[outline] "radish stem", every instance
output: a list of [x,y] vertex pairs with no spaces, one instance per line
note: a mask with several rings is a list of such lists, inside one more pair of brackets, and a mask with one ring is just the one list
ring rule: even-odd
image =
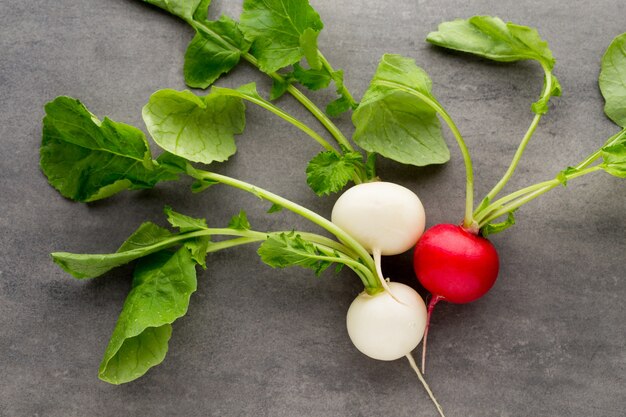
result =
[[425,380],[416,363],[410,352],[406,356],[409,362],[411,367],[415,372],[417,374],[418,378],[424,387],[435,406],[438,412],[441,417],[445,417],[443,410],[441,406],[438,402],[428,384]]

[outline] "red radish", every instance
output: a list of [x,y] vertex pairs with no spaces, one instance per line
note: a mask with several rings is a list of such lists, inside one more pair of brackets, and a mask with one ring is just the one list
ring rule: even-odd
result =
[[436,303],[442,300],[459,304],[472,302],[487,293],[494,284],[498,274],[499,266],[499,259],[495,247],[488,240],[461,226],[449,224],[439,224],[426,231],[416,245],[414,256],[414,269],[419,282],[433,295],[428,304],[427,322],[424,337],[422,364],[423,371],[425,367],[426,341],[431,315]]

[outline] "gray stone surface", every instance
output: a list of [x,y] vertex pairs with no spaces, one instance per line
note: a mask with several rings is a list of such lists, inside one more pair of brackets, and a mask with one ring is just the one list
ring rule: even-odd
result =
[[[49,251],[104,252],[113,250],[144,220],[163,223],[162,208],[166,203],[186,214],[208,217],[212,225],[222,225],[242,207],[258,229],[310,228],[304,221],[288,213],[267,216],[258,200],[233,189],[214,187],[199,196],[188,192],[189,181],[160,185],[154,190],[123,194],[95,204],[83,205],[64,200],[50,187],[37,167],[43,104],[61,94],[80,98],[95,114],[142,127],[141,109],[151,93],[160,88],[185,89],[181,73],[183,54],[192,32],[184,23],[138,1],[0,0],[0,349],[0,417],[35,416],[435,416],[434,409],[405,361],[375,362],[353,349],[344,328],[345,311],[361,285],[349,271],[317,277],[301,269],[272,270],[260,263],[252,246],[210,255],[208,270],[199,272],[199,286],[186,317],[176,322],[167,360],[134,383],[111,386],[97,379],[98,365],[130,284],[131,268],[123,267],[90,282],[76,282],[50,262]],[[554,191],[520,210],[515,228],[493,238],[503,260],[499,280],[488,296],[470,305],[441,304],[436,310],[431,331],[428,380],[449,416],[625,416],[626,403],[626,182],[598,173]],[[485,13],[538,28],[557,58],[556,72],[565,90],[562,98],[555,99],[508,190],[548,178],[591,152],[618,129],[604,117],[597,82],[600,56],[613,37],[625,30],[622,1],[433,1],[313,0],[326,25],[320,39],[321,48],[335,67],[345,69],[348,88],[360,97],[383,52],[395,52],[414,58],[432,76],[435,93],[464,132],[475,161],[478,197],[484,195],[499,178],[532,117],[528,107],[540,93],[542,70],[532,63],[505,65],[436,50],[422,41],[441,21]],[[257,107],[249,106],[247,130],[238,140],[240,152],[216,171],[254,182],[328,216],[335,197],[319,199],[305,185],[304,164],[319,151],[316,143]],[[454,155],[447,166],[421,169],[380,162],[383,178],[409,186],[423,198],[430,224],[460,221],[463,209],[463,165],[449,131],[444,132]],[[218,84],[232,87],[255,80],[265,92],[270,82],[250,67],[243,64]],[[389,276],[418,287],[411,273],[410,254],[384,260]],[[239,2],[216,0],[210,14],[239,15]],[[278,104],[319,128],[294,100],[284,97]],[[348,115],[337,122],[349,134],[352,129]],[[331,91],[313,95],[322,104],[333,96]]]

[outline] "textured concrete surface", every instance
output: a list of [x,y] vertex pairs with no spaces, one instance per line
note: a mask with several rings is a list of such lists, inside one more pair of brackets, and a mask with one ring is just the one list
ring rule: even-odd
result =
[[[90,282],[76,282],[50,262],[49,251],[104,252],[113,250],[145,219],[163,223],[162,208],[167,203],[183,213],[206,217],[217,227],[244,207],[257,229],[310,228],[304,221],[291,214],[266,215],[258,200],[231,189],[217,186],[200,195],[191,195],[186,181],[161,185],[153,190],[125,194],[90,206],[68,202],[51,189],[37,167],[43,104],[61,94],[80,98],[95,114],[142,127],[141,109],[151,93],[160,88],[185,89],[181,73],[183,54],[192,34],[187,25],[136,0],[0,1],[0,340],[0,416],[77,416],[433,416],[437,414],[406,363],[370,361],[352,347],[344,329],[345,311],[361,285],[349,271],[317,278],[303,269],[273,270],[261,264],[252,246],[211,255],[208,270],[199,272],[199,289],[192,299],[188,315],[175,324],[167,360],[137,381],[120,387],[98,381],[97,368],[130,284],[131,267],[123,267]],[[431,331],[428,380],[449,417],[492,416],[625,416],[626,397],[626,182],[598,173],[571,183],[520,209],[516,228],[493,238],[502,258],[501,275],[490,294],[472,305],[438,305]],[[540,94],[541,68],[530,63],[506,65],[437,50],[422,41],[441,21],[485,13],[538,28],[557,58],[556,74],[564,87],[563,97],[554,100],[508,189],[553,177],[559,170],[580,160],[617,130],[603,115],[597,80],[600,56],[613,37],[625,30],[621,1],[436,1],[312,0],[327,26],[320,37],[320,47],[335,67],[345,69],[347,86],[358,96],[363,93],[382,53],[395,52],[414,58],[433,78],[434,91],[466,136],[476,165],[477,197],[485,194],[502,174],[532,117],[528,106]],[[318,199],[305,185],[304,165],[319,150],[315,142],[260,109],[249,105],[247,130],[238,140],[240,153],[215,170],[254,182],[329,216],[334,197]],[[381,161],[380,175],[414,189],[423,199],[430,224],[459,221],[463,208],[463,165],[449,131],[445,132],[454,157],[445,167],[418,169]],[[270,82],[245,64],[218,83],[231,87],[255,80],[265,92]],[[385,269],[394,279],[415,285],[407,255],[385,259]],[[215,0],[210,14],[239,15],[239,1]],[[316,126],[296,101],[284,97],[278,104]],[[315,94],[315,100],[323,104],[333,96],[331,91]],[[349,134],[352,129],[348,115],[337,122]]]

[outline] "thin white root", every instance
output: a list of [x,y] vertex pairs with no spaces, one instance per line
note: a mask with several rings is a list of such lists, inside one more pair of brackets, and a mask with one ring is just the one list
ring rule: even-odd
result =
[[414,370],[418,377],[438,411],[441,417],[445,417],[442,408],[435,397],[429,386],[425,380],[416,363],[411,353],[406,355],[412,369]]
[[387,281],[386,281],[382,272],[382,268],[381,263],[382,262],[381,255],[381,251],[378,249],[374,249],[372,252],[376,269],[377,274],[383,288],[394,300],[403,305],[405,305],[405,303],[396,297],[391,290],[389,286]]

